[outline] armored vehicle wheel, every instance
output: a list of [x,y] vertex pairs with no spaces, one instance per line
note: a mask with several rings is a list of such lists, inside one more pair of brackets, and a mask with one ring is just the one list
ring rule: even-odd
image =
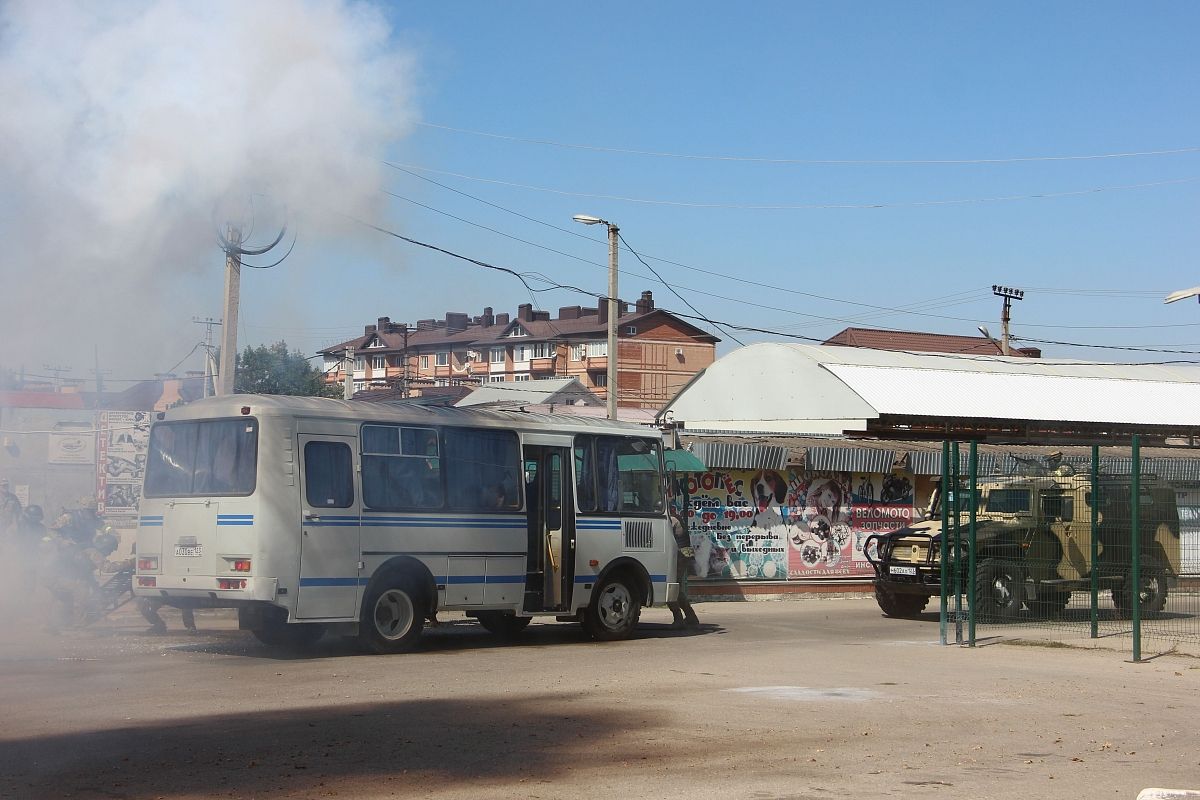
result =
[[990,558],[981,560],[977,565],[975,593],[976,617],[985,621],[996,621],[1011,620],[1018,615],[1022,605],[1021,590],[1024,577],[1019,566],[1008,560]]
[[892,591],[887,586],[876,583],[874,588],[876,600],[884,615],[891,617],[906,618],[914,618],[920,615],[926,607],[929,599],[927,596],[919,594],[899,594]]
[[[1139,591],[1141,614],[1145,616],[1155,615],[1164,611],[1168,592],[1165,572],[1157,560],[1148,558],[1141,563],[1140,576],[1141,587]],[[1130,588],[1133,584],[1131,570],[1126,575],[1121,586],[1112,590],[1112,598],[1119,615],[1126,618],[1131,617],[1134,599]]]
[[420,597],[411,580],[403,576],[397,576],[389,581],[383,582],[369,594],[363,606],[359,629],[359,638],[364,646],[376,653],[385,654],[405,652],[413,648],[422,631],[425,620]]
[[1036,599],[1029,602],[1030,610],[1040,616],[1050,617],[1061,614],[1070,602],[1071,592],[1046,588],[1040,585],[1036,589]]
[[488,612],[481,611],[475,615],[482,626],[491,633],[503,638],[514,638],[522,632],[531,622],[531,617],[520,617],[510,613],[492,611]]
[[610,641],[628,638],[632,633],[640,617],[641,604],[635,585],[625,573],[618,572],[607,577],[594,589],[590,603],[583,617],[583,626],[588,635],[599,641]]

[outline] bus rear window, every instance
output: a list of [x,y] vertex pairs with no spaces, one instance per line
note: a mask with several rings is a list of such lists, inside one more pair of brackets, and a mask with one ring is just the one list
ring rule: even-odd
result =
[[254,492],[256,479],[257,423],[253,418],[184,422],[164,422],[155,424],[151,431],[143,494],[147,497],[212,496],[244,496]]

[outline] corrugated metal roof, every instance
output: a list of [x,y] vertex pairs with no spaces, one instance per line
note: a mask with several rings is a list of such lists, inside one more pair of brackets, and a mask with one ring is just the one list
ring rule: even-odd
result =
[[885,473],[890,473],[897,457],[894,450],[855,447],[851,445],[840,447],[815,447],[808,450],[806,464],[809,470]]
[[1050,374],[1029,374],[958,370],[900,368],[842,364],[825,366],[881,414],[987,419],[1007,419],[1185,426],[1200,423],[1200,383]]
[[692,447],[692,452],[710,469],[772,469],[781,470],[786,467],[788,460],[788,451],[786,447],[751,444],[735,444],[720,442],[696,442]]
[[712,430],[751,430],[798,434],[866,430],[868,422],[883,415],[1200,427],[1200,366],[1167,364],[1126,365],[1079,361],[877,350],[835,346],[763,343],[740,348],[718,360],[689,384],[665,408],[686,428]]

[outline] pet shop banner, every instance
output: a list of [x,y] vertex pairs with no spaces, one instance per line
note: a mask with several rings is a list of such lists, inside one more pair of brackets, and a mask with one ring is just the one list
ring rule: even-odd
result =
[[861,550],[868,535],[898,528],[912,522],[912,481],[904,475],[853,475],[845,473],[761,470],[699,473],[689,476],[689,528],[695,556],[694,573],[699,579],[772,579],[868,576],[874,574]]
[[136,517],[147,456],[150,421],[150,412],[105,411],[99,413],[97,456],[98,511],[104,518]]

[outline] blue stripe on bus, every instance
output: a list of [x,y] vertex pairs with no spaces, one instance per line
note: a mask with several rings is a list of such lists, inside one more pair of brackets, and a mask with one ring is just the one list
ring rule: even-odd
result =
[[[459,585],[484,584],[524,584],[526,580],[526,575],[509,575],[487,576],[478,575],[476,576],[435,576],[435,582],[440,584]],[[300,579],[300,587],[339,587],[363,585],[367,585],[370,579],[366,576],[356,578],[310,577]]]
[[164,516],[144,516],[139,519],[139,524],[144,527],[159,527],[163,526],[164,520]]
[[[575,580],[575,584],[586,583],[595,583],[598,579],[598,575],[576,575]],[[666,574],[656,574],[649,576],[652,583],[665,583],[667,579]]]

